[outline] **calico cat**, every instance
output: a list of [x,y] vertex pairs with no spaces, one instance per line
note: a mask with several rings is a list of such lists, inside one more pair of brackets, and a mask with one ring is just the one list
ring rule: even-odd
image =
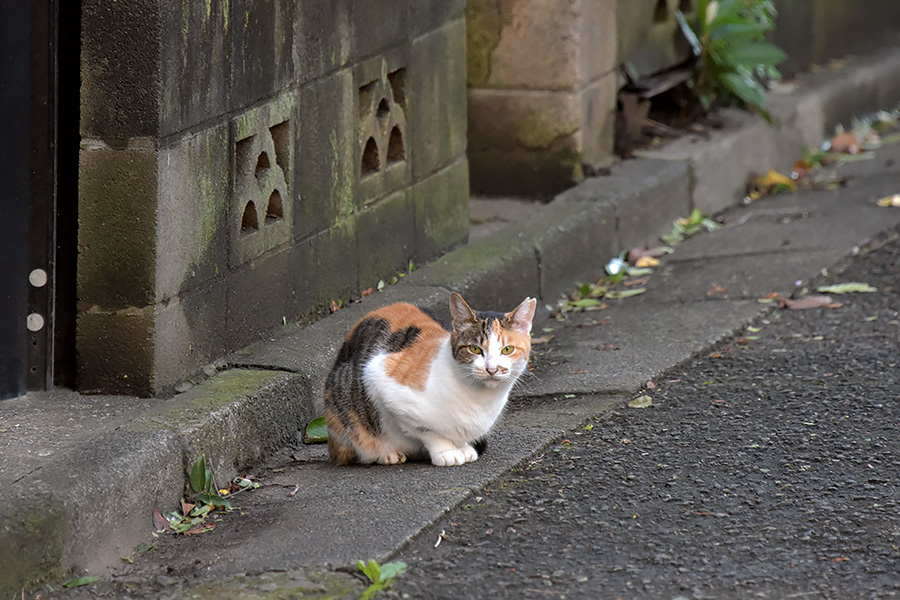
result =
[[393,304],[369,313],[356,324],[345,339],[325,385],[324,400],[329,452],[337,464],[361,463],[402,464],[408,458],[429,458],[435,466],[461,465],[479,458],[473,443],[484,438],[502,411],[514,384],[527,367],[530,349],[530,331],[537,301],[528,297],[511,313],[474,312],[457,292],[450,294],[451,328],[440,322],[435,316],[408,303]]

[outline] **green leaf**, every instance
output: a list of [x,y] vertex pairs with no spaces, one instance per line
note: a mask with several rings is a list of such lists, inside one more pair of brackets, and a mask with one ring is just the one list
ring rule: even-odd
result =
[[[603,303],[599,299],[591,298],[585,298],[580,300],[572,302],[571,305],[575,308],[586,308],[591,307],[598,306]],[[609,293],[607,291],[607,296]]]
[[642,294],[646,292],[646,288],[632,288],[634,289],[618,290],[612,290],[607,293],[607,297],[613,299],[618,299],[630,297]]
[[711,33],[711,39],[716,40],[721,39],[726,40],[731,44],[735,45],[757,40],[761,38],[765,32],[765,27],[759,23],[751,22],[737,22],[724,25],[720,27]]
[[71,579],[62,585],[67,588],[71,588],[88,585],[94,583],[99,580],[99,577],[93,576],[84,576],[80,577]]
[[380,580],[380,568],[377,562],[373,559],[366,563],[364,563],[360,560],[357,561],[356,565],[366,576],[372,583],[378,583]]
[[628,403],[628,407],[641,409],[651,407],[653,404],[652,398],[648,395],[642,395],[632,400]]
[[740,66],[749,69],[753,69],[761,65],[775,65],[785,60],[787,57],[786,53],[778,47],[766,42],[749,42],[736,45],[731,45],[724,50],[722,54],[723,58],[729,63],[735,66]]
[[327,442],[328,434],[326,421],[324,416],[313,419],[307,426],[305,432],[306,443],[320,443]]
[[199,458],[195,460],[192,466],[190,476],[190,486],[195,493],[206,491],[206,483],[208,478],[205,454],[201,454]]
[[401,561],[395,561],[397,562],[386,563],[380,567],[380,575],[381,581],[388,581],[405,572],[407,568],[407,564]]
[[765,103],[766,97],[765,92],[761,85],[749,75],[734,72],[730,73],[722,73],[721,80],[725,87],[733,93],[741,100],[745,102],[753,108],[761,109]]
[[824,293],[841,294],[859,292],[863,293],[878,292],[877,288],[865,283],[847,283],[818,287],[817,291]]

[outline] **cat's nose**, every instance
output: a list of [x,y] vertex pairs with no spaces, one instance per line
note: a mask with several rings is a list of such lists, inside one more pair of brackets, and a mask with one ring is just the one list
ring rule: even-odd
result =
[[498,372],[499,368],[500,367],[494,366],[496,367],[485,367],[486,372],[490,375],[493,376]]

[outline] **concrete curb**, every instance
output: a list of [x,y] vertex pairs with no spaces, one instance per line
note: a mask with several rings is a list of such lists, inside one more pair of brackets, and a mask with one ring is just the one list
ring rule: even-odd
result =
[[459,249],[406,277],[401,283],[310,326],[228,356],[222,372],[174,398],[135,414],[128,425],[86,437],[73,451],[47,463],[0,491],[0,566],[0,596],[10,597],[24,586],[62,576],[74,568],[96,568],[130,554],[133,544],[146,537],[154,504],[165,510],[174,505],[185,489],[186,469],[196,456],[205,452],[223,482],[293,440],[297,431],[321,411],[320,387],[338,345],[354,320],[378,306],[403,299],[443,312],[448,290],[458,290],[477,307],[512,307],[528,294],[551,300],[578,280],[597,275],[598,266],[623,249],[639,243],[650,243],[676,219],[696,207],[707,213],[720,211],[738,202],[749,173],[787,167],[808,146],[819,144],[832,125],[853,115],[895,106],[900,99],[900,50],[892,49],[838,70],[825,70],[798,79],[796,92],[771,98],[776,127],[770,128],[758,118],[727,110],[728,128],[701,139],[692,135],[614,167],[609,176],[591,179],[563,193],[530,221]]

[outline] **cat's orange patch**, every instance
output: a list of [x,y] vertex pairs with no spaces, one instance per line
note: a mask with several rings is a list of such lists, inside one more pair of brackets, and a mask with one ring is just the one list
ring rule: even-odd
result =
[[329,452],[337,465],[346,465],[355,461],[357,456],[356,452],[350,444],[347,433],[339,417],[330,407],[326,406],[325,411],[325,417],[328,430],[328,440],[327,440]]
[[385,361],[386,372],[393,379],[401,384],[417,390],[424,390],[430,367],[441,345],[451,335],[441,325],[418,308],[410,304],[402,303],[388,306],[375,311],[369,316],[385,319],[390,325],[392,332],[416,326],[420,331],[416,342],[403,350],[390,354]]

